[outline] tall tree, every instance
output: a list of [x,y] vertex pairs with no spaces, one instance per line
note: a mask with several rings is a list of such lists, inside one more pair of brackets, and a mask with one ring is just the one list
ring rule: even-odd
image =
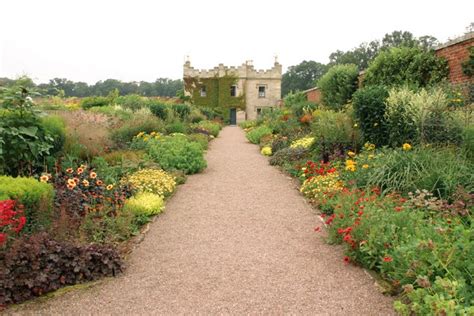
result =
[[291,91],[300,91],[308,89],[314,87],[317,81],[321,76],[325,74],[327,70],[327,66],[321,63],[314,61],[308,61],[304,60],[304,61],[297,65],[289,67],[287,72],[282,76],[282,96],[286,95]]

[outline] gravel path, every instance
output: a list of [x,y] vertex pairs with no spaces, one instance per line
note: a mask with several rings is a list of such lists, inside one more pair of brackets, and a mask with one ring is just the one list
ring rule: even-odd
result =
[[269,165],[266,158],[260,155],[258,147],[247,143],[243,133],[238,127],[226,127],[212,144],[207,156],[209,166],[203,173],[191,177],[168,202],[166,210],[152,225],[144,240],[131,255],[126,272],[118,278],[106,280],[86,290],[76,290],[42,302],[35,302],[7,311],[12,313],[29,314],[206,314],[287,314],[338,315],[382,315],[393,314],[392,301],[378,292],[372,279],[361,269],[343,263],[341,248],[327,245],[313,229],[319,222],[313,211],[296,189],[294,181]]

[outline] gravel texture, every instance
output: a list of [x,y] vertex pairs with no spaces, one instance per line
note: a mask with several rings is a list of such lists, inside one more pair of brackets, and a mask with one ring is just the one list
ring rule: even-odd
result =
[[207,155],[208,167],[203,173],[190,177],[168,202],[165,212],[152,225],[144,240],[131,254],[126,272],[118,278],[105,280],[89,289],[75,290],[44,301],[30,303],[5,311],[14,314],[115,314],[119,315],[140,314],[301,314],[324,315],[393,315],[392,300],[378,292],[373,280],[362,269],[343,263],[342,248],[326,244],[320,233],[314,233],[314,227],[320,224],[318,217],[297,190],[294,181],[269,164],[264,156],[260,155],[258,147],[247,142],[241,129],[237,127],[226,127],[212,143]]

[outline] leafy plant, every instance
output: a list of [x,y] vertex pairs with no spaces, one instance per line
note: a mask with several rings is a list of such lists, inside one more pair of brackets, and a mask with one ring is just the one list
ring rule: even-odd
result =
[[169,175],[165,171],[161,170],[151,169],[144,169],[137,171],[123,179],[122,181],[130,185],[131,189],[137,192],[147,192],[155,194],[162,196],[169,196],[175,190],[176,184],[174,177]]
[[94,107],[102,107],[110,105],[111,101],[109,98],[105,97],[97,96],[93,96],[95,97],[87,97],[82,99],[80,103],[80,106],[84,109],[88,109]]
[[131,212],[138,217],[145,216],[147,217],[158,214],[161,212],[164,207],[164,203],[163,196],[161,195],[148,192],[142,192],[132,197],[127,200],[125,205],[125,209]]
[[279,165],[279,166],[283,165],[288,162],[293,162],[301,160],[308,157],[309,151],[309,150],[305,148],[299,147],[295,148],[285,148],[280,150],[273,154],[269,161],[270,165]]
[[206,121],[201,121],[198,123],[192,124],[191,127],[192,128],[199,130],[204,130],[208,132],[211,135],[215,137],[217,137],[221,129],[221,125],[218,123],[210,121],[204,120]]
[[190,114],[191,110],[190,106],[186,104],[173,104],[171,107],[174,112],[178,114],[179,117],[183,120]]
[[154,132],[163,132],[165,128],[163,123],[159,118],[142,115],[135,114],[131,120],[127,121],[120,127],[112,131],[111,136],[112,140],[120,147],[131,142],[134,137],[141,132],[149,133]]
[[246,135],[247,139],[252,143],[255,144],[259,144],[261,138],[267,135],[268,135],[272,134],[272,130],[268,127],[263,125],[261,126],[259,126],[249,131]]
[[318,81],[318,86],[321,91],[322,103],[334,110],[339,110],[352,99],[352,94],[356,91],[358,82],[358,74],[359,74],[357,66],[353,64],[347,64],[345,65],[336,65],[330,68]]
[[150,110],[154,115],[162,120],[166,120],[168,116],[169,106],[163,103],[153,101],[149,103],[149,106]]

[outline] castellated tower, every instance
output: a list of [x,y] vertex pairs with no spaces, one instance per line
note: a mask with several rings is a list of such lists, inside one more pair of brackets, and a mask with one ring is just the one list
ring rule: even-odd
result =
[[185,84],[185,94],[191,97],[194,103],[199,106],[208,107],[219,109],[222,114],[225,118],[229,118],[231,124],[235,124],[241,121],[256,119],[263,109],[272,108],[279,106],[281,98],[281,89],[282,67],[275,58],[274,66],[270,69],[266,70],[255,70],[252,61],[248,61],[238,67],[227,67],[222,64],[208,70],[199,70],[192,67],[189,60],[185,62],[183,70],[183,77]]

